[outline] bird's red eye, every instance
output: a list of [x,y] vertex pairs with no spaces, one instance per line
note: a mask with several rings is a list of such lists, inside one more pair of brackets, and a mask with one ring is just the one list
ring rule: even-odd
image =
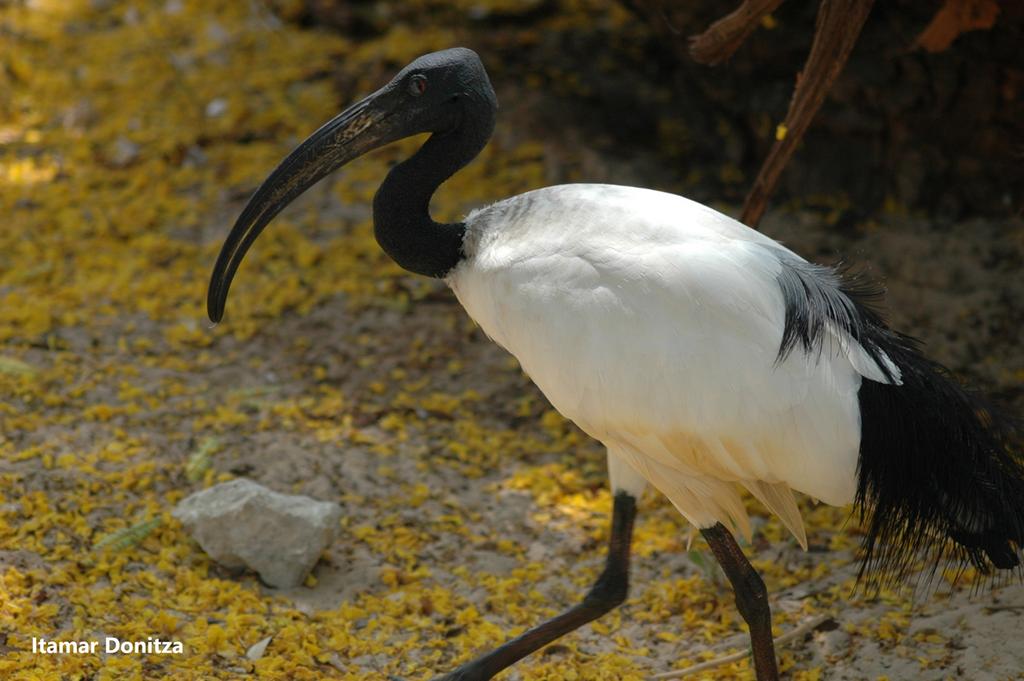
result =
[[414,96],[420,96],[427,90],[427,79],[424,75],[417,74],[412,77],[409,82],[409,92]]

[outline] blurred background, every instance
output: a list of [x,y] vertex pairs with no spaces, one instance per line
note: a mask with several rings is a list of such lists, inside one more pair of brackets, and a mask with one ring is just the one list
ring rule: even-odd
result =
[[[494,139],[475,162],[440,189],[434,214],[452,220],[488,202],[540,186],[579,181],[640,185],[677,192],[736,215],[774,141],[814,34],[817,4],[789,1],[767,16],[728,62],[710,68],[689,58],[688,39],[734,8],[730,3],[641,0],[205,0],[0,0],[0,664],[4,678],[430,678],[573,601],[600,568],[609,504],[602,451],[554,412],[514,363],[473,327],[443,284],[404,274],[381,253],[372,238],[370,199],[388,168],[423,141],[407,140],[363,158],[307,193],[266,231],[238,274],[224,323],[213,329],[205,319],[205,286],[220,243],[250,192],[289,150],[314,129],[422,53],[462,44],[481,54],[501,103]],[[760,228],[814,261],[859,263],[887,283],[893,325],[926,341],[929,353],[1018,411],[1024,407],[1024,219],[1024,7],[1017,1],[876,2],[847,64],[787,168]],[[781,656],[792,679],[943,678],[956,667],[973,679],[1011,679],[1024,664],[1017,641],[1024,596],[1019,586],[972,598],[977,575],[939,577],[938,595],[851,596],[859,529],[846,510],[806,506],[812,551],[804,554],[752,500],[758,527],[751,553],[767,580],[781,630],[814,613],[833,613],[829,625]],[[623,609],[508,673],[507,679],[639,679],[746,646],[744,630],[704,545],[687,546],[688,527],[663,501],[651,497],[641,511],[634,597]],[[304,587],[282,592],[212,563],[168,514],[181,497],[240,475],[277,489],[342,503],[342,531]],[[85,640],[106,634],[138,639],[158,635],[185,641],[185,656],[43,657],[29,653],[31,636]],[[706,679],[749,678],[746,660],[723,666]]]

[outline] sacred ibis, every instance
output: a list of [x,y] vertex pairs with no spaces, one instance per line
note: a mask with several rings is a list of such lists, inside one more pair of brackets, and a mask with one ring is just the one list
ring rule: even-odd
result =
[[380,89],[329,121],[296,148],[256,191],[230,232],[215,264],[208,295],[209,317],[221,320],[231,280],[254,239],[289,202],[334,170],[372,149],[415,134],[432,133],[415,155],[390,169],[373,202],[376,241],[406,271],[443,279],[487,335],[514,355],[557,410],[606,447],[614,498],[609,552],[604,572],[580,604],[441,678],[483,681],[568,632],[606,613],[625,599],[635,502],[648,483],[665,495],[704,536],[733,586],[737,607],[749,626],[758,680],[778,679],[766,588],[733,536],[751,534],[741,495],[745,488],[775,514],[806,548],[805,533],[794,490],[832,505],[856,504],[866,523],[862,570],[884,577],[904,575],[919,556],[989,569],[1017,568],[1024,536],[1024,467],[1019,456],[1019,427],[922,355],[915,341],[888,328],[871,305],[876,291],[840,271],[810,263],[775,241],[703,205],[672,194],[622,186],[575,184],[540,189],[494,203],[451,225],[432,221],[428,204],[438,186],[473,159],[490,139],[498,103],[483,65],[473,50],[456,48],[420,56]]

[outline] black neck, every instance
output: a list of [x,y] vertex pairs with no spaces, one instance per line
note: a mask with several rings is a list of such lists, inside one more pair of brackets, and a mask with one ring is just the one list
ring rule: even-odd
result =
[[440,185],[474,158],[486,144],[493,130],[494,112],[488,107],[475,107],[467,101],[462,123],[449,132],[433,134],[413,156],[392,168],[377,192],[373,201],[375,237],[384,251],[403,268],[415,273],[437,278],[446,276],[463,258],[462,243],[465,230],[465,223],[437,223],[430,217],[429,200]]

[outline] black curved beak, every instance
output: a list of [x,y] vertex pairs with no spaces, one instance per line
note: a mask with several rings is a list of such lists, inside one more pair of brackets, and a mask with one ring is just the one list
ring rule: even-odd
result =
[[417,132],[410,129],[405,117],[397,114],[390,89],[386,87],[347,109],[321,127],[289,154],[261,185],[250,199],[225,241],[215,264],[208,289],[207,306],[209,317],[215,324],[222,319],[230,284],[246,252],[268,223],[293,200],[328,174],[365,153]]

